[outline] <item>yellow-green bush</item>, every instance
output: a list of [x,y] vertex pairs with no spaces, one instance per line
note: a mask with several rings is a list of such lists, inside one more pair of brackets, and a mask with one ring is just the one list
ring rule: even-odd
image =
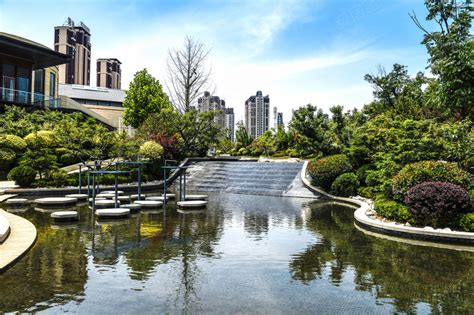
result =
[[164,150],[162,146],[156,142],[151,140],[150,140],[141,145],[139,150],[139,154],[144,156],[145,157],[152,160],[157,160],[161,158],[164,152]]

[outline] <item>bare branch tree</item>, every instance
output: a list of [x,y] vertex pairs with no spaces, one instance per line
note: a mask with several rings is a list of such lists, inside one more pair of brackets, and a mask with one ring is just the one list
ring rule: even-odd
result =
[[207,60],[210,50],[206,49],[203,43],[191,37],[185,37],[184,48],[168,50],[168,82],[167,86],[174,106],[181,112],[187,112],[198,96],[201,91],[208,87],[211,73],[211,69],[207,64]]

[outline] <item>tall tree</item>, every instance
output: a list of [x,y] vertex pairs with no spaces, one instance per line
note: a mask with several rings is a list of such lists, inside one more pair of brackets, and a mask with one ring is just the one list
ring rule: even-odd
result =
[[125,109],[124,116],[124,122],[129,125],[137,129],[150,114],[159,112],[164,108],[171,106],[168,96],[163,90],[162,86],[159,81],[149,74],[146,68],[135,73],[133,81],[130,84],[123,105]]
[[428,10],[426,20],[435,22],[438,27],[438,31],[428,31],[418,19],[414,13],[410,15],[415,24],[424,32],[423,43],[430,54],[429,65],[431,70],[438,78],[438,91],[437,96],[442,106],[448,110],[455,118],[460,119],[469,117],[474,121],[474,41],[471,30],[473,8],[471,0],[426,0],[425,4]]
[[191,37],[185,37],[184,48],[169,50],[168,59],[168,70],[169,90],[174,106],[181,112],[188,112],[191,106],[198,96],[199,92],[208,87],[211,71],[207,64],[207,60],[210,51],[206,49],[203,43]]

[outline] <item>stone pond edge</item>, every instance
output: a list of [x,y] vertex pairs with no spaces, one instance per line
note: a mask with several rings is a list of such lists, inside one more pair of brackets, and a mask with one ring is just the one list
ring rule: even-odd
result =
[[330,194],[317,187],[313,186],[307,176],[307,168],[309,161],[305,161],[301,174],[301,179],[306,187],[312,191],[321,195],[329,199],[358,207],[354,213],[355,222],[360,227],[367,230],[383,234],[396,236],[406,238],[415,239],[438,242],[470,245],[474,245],[474,233],[470,232],[452,231],[448,229],[435,229],[428,227],[421,228],[408,226],[394,222],[383,221],[369,215],[373,213],[373,201],[358,197],[353,197],[349,198],[339,197]]

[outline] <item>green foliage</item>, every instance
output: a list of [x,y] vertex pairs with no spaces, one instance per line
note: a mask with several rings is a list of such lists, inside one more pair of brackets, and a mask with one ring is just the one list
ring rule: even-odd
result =
[[24,165],[20,166],[18,166],[12,169],[11,170],[8,174],[8,179],[11,180],[15,181],[16,184],[23,188],[28,187],[30,187],[33,182],[35,179],[37,173],[34,169],[28,166]]
[[267,130],[267,131],[253,141],[248,148],[253,156],[257,156],[262,155],[269,156],[273,154],[276,150],[277,148],[275,138],[271,130]]
[[7,168],[8,166],[12,164],[15,159],[16,155],[14,151],[10,149],[6,148],[0,148],[0,167],[3,169]]
[[422,44],[426,46],[430,56],[429,63],[432,73],[437,76],[437,82],[433,93],[441,108],[457,119],[469,118],[474,121],[474,76],[474,40],[471,33],[472,14],[473,10],[472,2],[468,0],[458,3],[454,0],[449,1],[427,0],[425,4],[428,10],[427,20],[436,22],[438,30],[434,31],[427,31],[413,14],[412,18],[416,24],[424,33]]
[[340,175],[351,171],[351,166],[348,159],[346,155],[339,154],[325,157],[320,159],[310,161],[308,165],[308,171],[311,177],[314,184],[324,189],[329,190],[334,180]]
[[154,141],[150,140],[141,145],[139,150],[139,154],[151,160],[159,160],[162,156],[164,152],[164,150],[162,146],[158,143]]
[[338,149],[335,143],[335,136],[330,129],[330,121],[329,116],[315,106],[309,105],[300,108],[293,112],[293,117],[289,125],[289,130],[293,137],[294,147],[301,155],[306,156],[313,154],[322,155],[327,155],[337,153]]
[[409,208],[405,205],[392,200],[388,199],[382,195],[380,195],[375,199],[374,206],[374,210],[380,215],[385,218],[393,220],[399,222],[409,222],[410,224],[414,223],[413,215],[409,212]]
[[370,164],[365,164],[358,168],[356,172],[357,178],[360,184],[364,185],[367,184],[366,180],[368,171],[372,170],[373,168],[374,167]]
[[252,139],[249,134],[248,134],[243,122],[239,121],[238,123],[237,121],[236,138],[236,148],[238,149],[246,147],[251,144],[252,140]]
[[422,182],[429,181],[446,182],[458,185],[468,190],[472,187],[472,183],[470,174],[462,170],[454,163],[430,161],[423,161],[406,165],[392,180],[392,188],[394,196],[397,200],[403,201],[407,191],[412,187]]
[[459,226],[461,230],[468,232],[474,232],[474,212],[470,212],[472,213],[467,213],[460,215],[459,220]]
[[359,186],[359,182],[356,175],[353,173],[345,173],[338,176],[334,181],[331,186],[331,193],[337,196],[347,197],[357,195],[357,190]]
[[16,153],[23,152],[26,148],[27,144],[25,140],[24,141],[21,137],[14,135],[3,135],[5,136],[0,136],[0,148],[7,148],[12,150]]
[[171,104],[159,81],[155,79],[152,75],[148,73],[147,69],[144,69],[135,73],[134,78],[130,84],[123,105],[125,109],[124,116],[124,122],[132,127],[137,128],[145,121],[150,114],[155,113],[159,113],[162,109],[171,107]]

